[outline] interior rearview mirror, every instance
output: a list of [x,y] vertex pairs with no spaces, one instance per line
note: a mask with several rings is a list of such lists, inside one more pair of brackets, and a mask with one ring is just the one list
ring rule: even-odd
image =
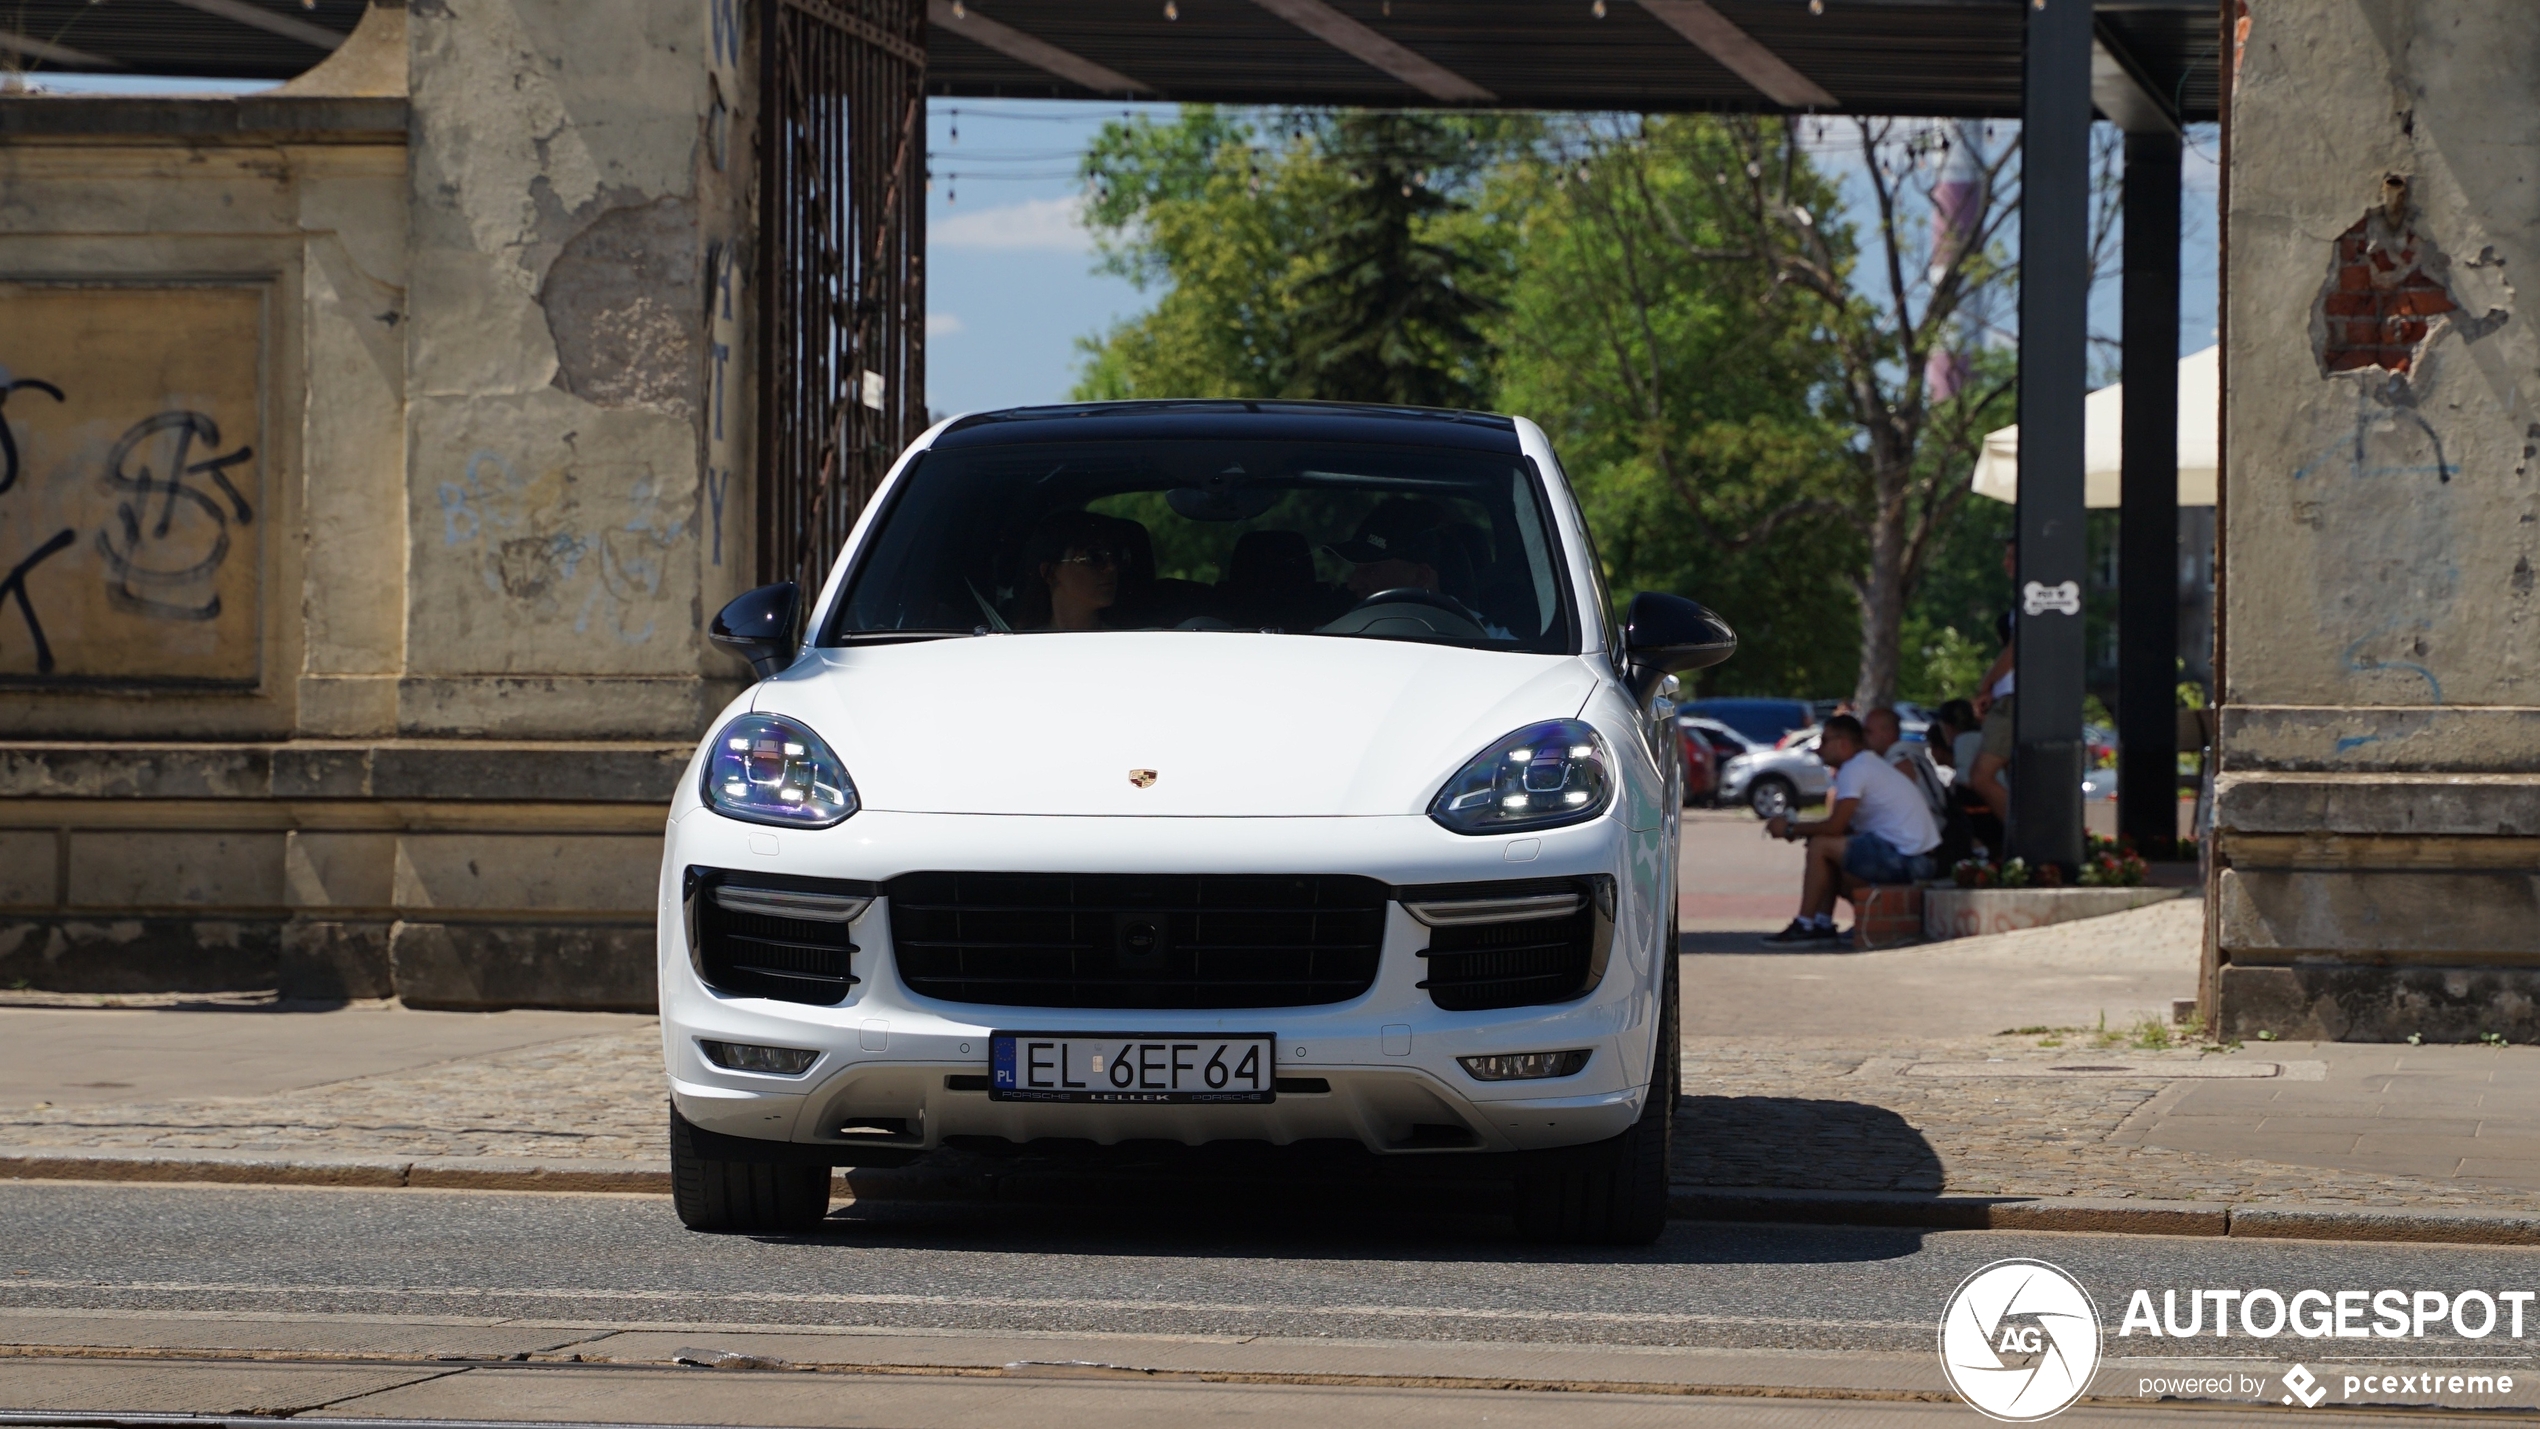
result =
[[1625,674],[1637,701],[1645,705],[1669,673],[1711,667],[1728,659],[1736,651],[1737,636],[1723,619],[1698,603],[1675,595],[1644,591],[1633,598],[1627,610],[1623,636]]
[[790,580],[756,588],[735,597],[713,618],[708,633],[714,642],[727,646],[748,660],[759,679],[772,677],[791,664],[799,647],[795,631],[800,588]]

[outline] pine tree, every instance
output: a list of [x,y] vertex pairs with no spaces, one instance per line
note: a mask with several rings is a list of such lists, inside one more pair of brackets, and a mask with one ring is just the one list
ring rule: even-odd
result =
[[1295,364],[1286,396],[1438,407],[1477,407],[1485,400],[1491,345],[1476,323],[1496,307],[1473,290],[1484,266],[1464,248],[1437,239],[1438,224],[1467,207],[1431,185],[1432,173],[1456,164],[1467,146],[1462,131],[1433,116],[1350,112],[1332,119],[1324,135],[1328,162],[1346,176],[1313,268],[1296,289]]

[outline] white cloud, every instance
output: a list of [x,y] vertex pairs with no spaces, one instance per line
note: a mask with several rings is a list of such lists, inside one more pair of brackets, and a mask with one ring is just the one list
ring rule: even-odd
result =
[[929,222],[929,246],[977,250],[1085,252],[1091,249],[1091,236],[1081,223],[1082,200],[1079,196],[1033,199],[998,207],[972,210]]
[[946,312],[928,312],[925,322],[925,335],[930,338],[952,335],[964,331],[965,325],[958,315]]

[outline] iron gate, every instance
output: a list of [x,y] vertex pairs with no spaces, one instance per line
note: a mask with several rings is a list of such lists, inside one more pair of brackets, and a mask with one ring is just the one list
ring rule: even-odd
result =
[[816,592],[859,511],[894,458],[924,426],[924,0],[764,0],[759,7],[762,114],[758,294],[760,478],[757,484],[758,569],[761,581],[796,580]]

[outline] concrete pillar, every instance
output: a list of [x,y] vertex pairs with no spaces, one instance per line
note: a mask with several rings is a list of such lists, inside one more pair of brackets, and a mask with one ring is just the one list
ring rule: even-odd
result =
[[2529,178],[2540,157],[2540,109],[2521,100],[2540,84],[2540,9],[2523,0],[2252,0],[2230,104],[2224,613],[2216,851],[2221,862],[2210,978],[2223,1035],[2370,1039],[2540,1036],[2540,485],[2540,339],[2518,296],[2540,271],[2540,219]]
[[2123,182],[2123,454],[2119,547],[2119,829],[2144,848],[2165,845],[2176,836],[2176,720],[2180,536],[2177,465],[2181,141],[2175,131],[2128,133]]
[[253,990],[452,1005],[644,1006],[651,998],[662,810],[698,737],[747,672],[702,639],[703,618],[748,581],[750,156],[757,67],[737,0],[437,0],[411,8],[380,0],[335,56],[275,94],[238,99],[20,100],[0,149],[0,269],[44,279],[0,283],[0,369],[43,384],[0,395],[20,461],[0,481],[0,578],[18,566],[27,603],[0,602],[0,985],[87,992]]
[[2083,849],[2080,785],[2085,751],[2081,736],[2085,648],[2081,597],[2085,581],[2084,443],[2089,225],[2092,12],[2089,0],[2036,0],[2028,10],[2023,112],[2019,426],[2021,433],[2018,566],[2015,581],[2016,694],[2009,839],[2014,854],[2036,864],[2080,865]]
[[734,162],[727,113],[745,75],[734,4],[675,0],[446,0],[412,14],[412,283],[405,337],[409,367],[405,656],[391,705],[382,701],[367,733],[521,739],[690,739],[740,684],[741,669],[699,639],[700,613],[720,604],[744,547],[706,478],[705,448],[712,436],[707,264],[742,228],[747,162]]

